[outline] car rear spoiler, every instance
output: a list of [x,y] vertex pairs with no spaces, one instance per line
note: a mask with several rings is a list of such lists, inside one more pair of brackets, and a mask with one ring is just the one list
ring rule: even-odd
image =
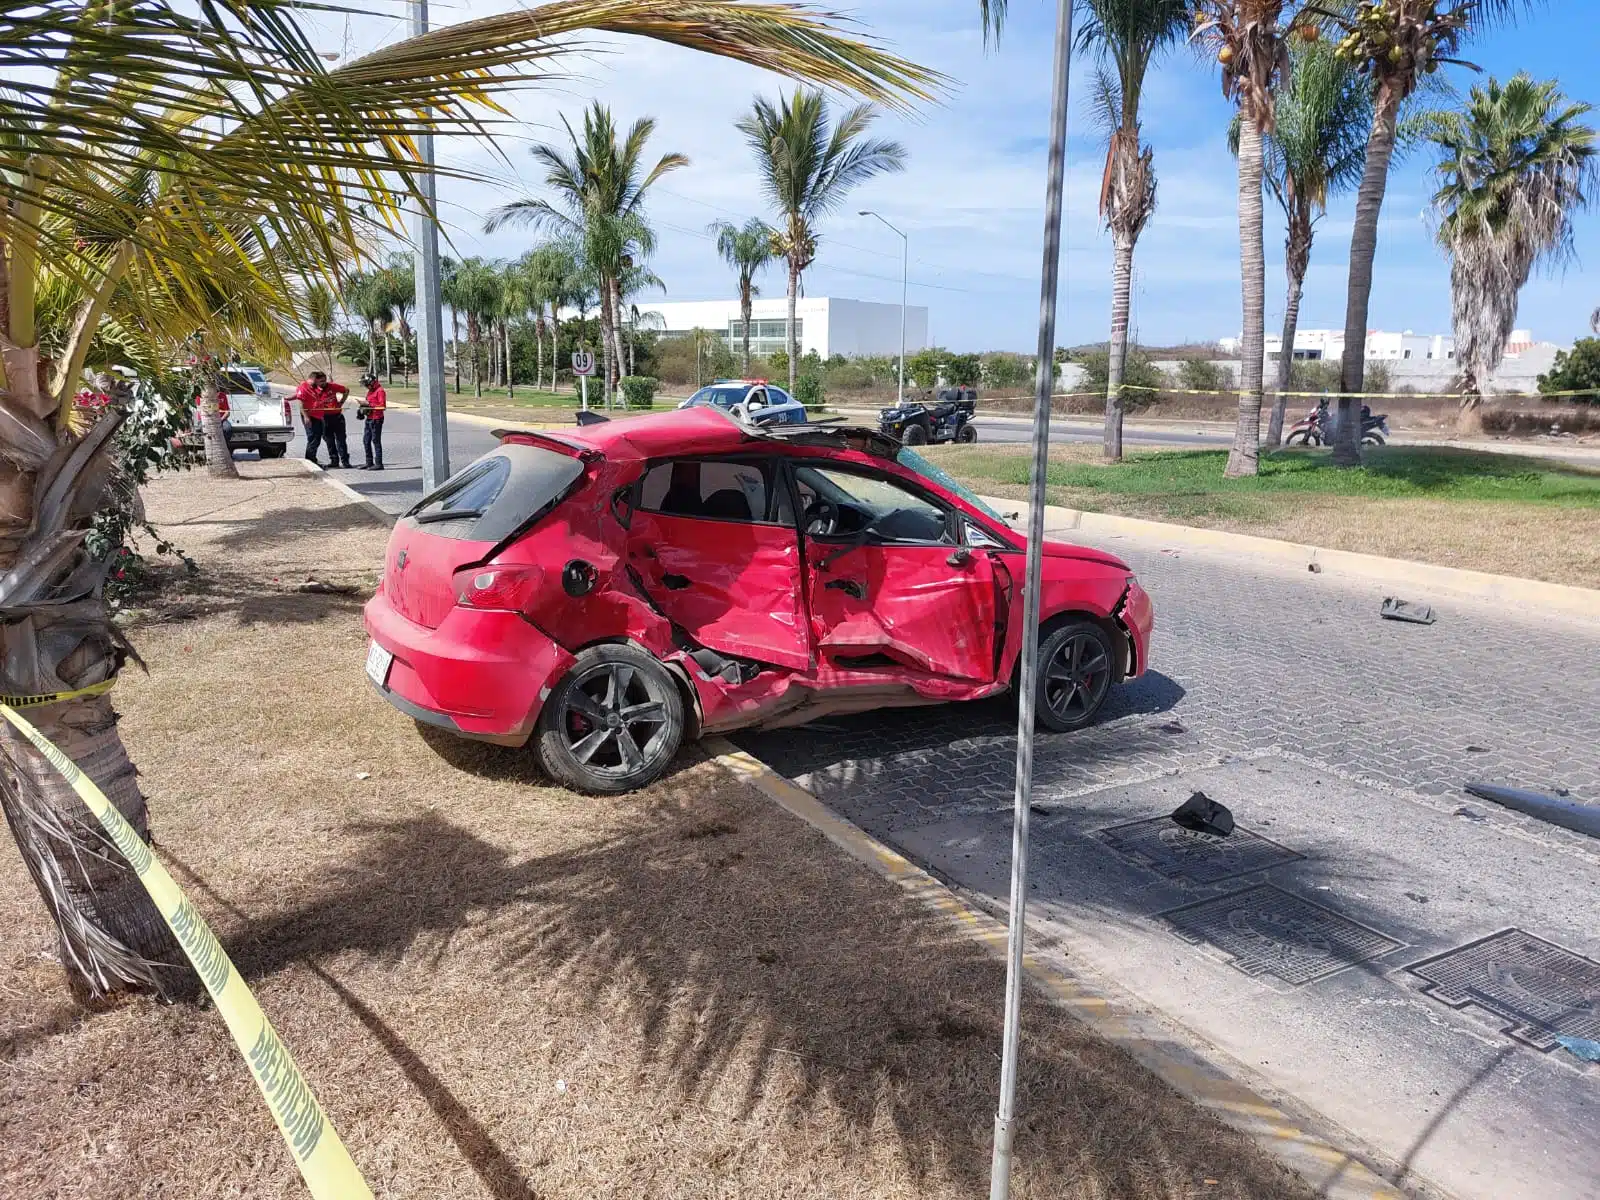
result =
[[575,413],[576,424],[580,427],[609,422],[610,418],[602,414],[589,410],[582,410]]
[[491,435],[501,443],[510,442],[532,445],[542,445],[588,461],[602,457],[602,453],[594,447],[547,430],[537,429],[496,428],[491,430]]

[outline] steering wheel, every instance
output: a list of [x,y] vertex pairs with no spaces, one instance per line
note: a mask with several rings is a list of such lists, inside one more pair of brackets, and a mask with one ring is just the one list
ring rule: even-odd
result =
[[833,534],[840,528],[841,510],[836,503],[826,498],[818,497],[807,506],[804,515],[804,527],[807,534],[814,536],[828,536]]

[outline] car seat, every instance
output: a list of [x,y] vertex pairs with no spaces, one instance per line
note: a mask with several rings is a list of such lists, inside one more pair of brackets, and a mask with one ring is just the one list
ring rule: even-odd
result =
[[733,520],[751,521],[753,517],[748,499],[743,491],[733,488],[726,488],[713,493],[704,502],[701,515],[709,518]]

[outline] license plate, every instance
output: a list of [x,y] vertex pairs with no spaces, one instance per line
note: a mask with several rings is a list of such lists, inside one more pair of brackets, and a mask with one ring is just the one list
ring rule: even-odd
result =
[[372,642],[369,647],[365,669],[368,676],[377,686],[384,687],[394,656],[375,642]]
[[266,435],[266,441],[273,443],[288,443],[291,439],[291,434],[286,432],[284,433],[270,433]]

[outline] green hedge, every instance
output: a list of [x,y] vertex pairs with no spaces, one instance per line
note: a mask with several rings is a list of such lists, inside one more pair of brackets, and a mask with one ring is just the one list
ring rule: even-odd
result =
[[623,376],[619,381],[625,408],[647,408],[652,406],[659,382],[655,377],[639,376]]

